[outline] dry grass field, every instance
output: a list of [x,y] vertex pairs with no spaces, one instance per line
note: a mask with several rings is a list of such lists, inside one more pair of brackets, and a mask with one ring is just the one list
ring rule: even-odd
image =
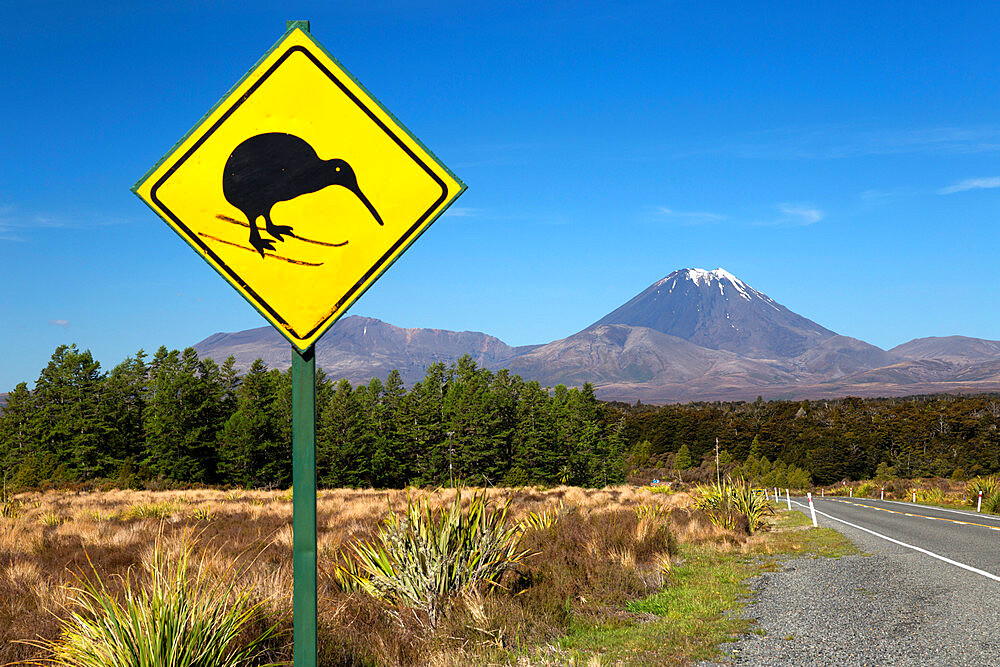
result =
[[[351,538],[371,538],[390,507],[398,513],[406,508],[408,494],[438,508],[453,501],[455,490],[421,491],[329,490],[321,492],[318,501],[320,665],[411,665],[508,664],[536,656],[573,623],[605,621],[626,615],[625,602],[652,594],[667,584],[678,543],[709,543],[721,549],[742,548],[757,538],[715,526],[704,512],[692,509],[688,494],[661,494],[630,486],[592,490],[560,486],[552,489],[488,489],[491,504],[510,501],[510,520],[548,511],[560,517],[552,526],[527,529],[520,545],[534,554],[505,574],[500,586],[480,588],[453,601],[440,623],[431,625],[414,609],[396,608],[357,592],[344,592],[335,577],[337,556]],[[291,492],[190,490],[159,492],[128,491],[27,493],[15,497],[0,520],[0,664],[46,657],[43,649],[24,640],[57,639],[61,620],[73,610],[72,587],[99,577],[112,592],[120,592],[127,577],[140,586],[153,558],[154,546],[174,555],[189,547],[193,562],[214,578],[235,582],[233,589],[262,604],[266,614],[249,630],[258,632],[276,622],[281,632],[269,645],[269,660],[290,660],[292,568]]]

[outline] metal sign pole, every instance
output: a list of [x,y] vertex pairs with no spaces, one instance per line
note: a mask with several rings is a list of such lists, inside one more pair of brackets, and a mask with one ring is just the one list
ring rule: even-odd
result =
[[297,667],[315,667],[317,663],[317,539],[316,514],[315,418],[316,394],[315,350],[314,345],[303,352],[292,346],[293,455],[293,591],[294,663]]

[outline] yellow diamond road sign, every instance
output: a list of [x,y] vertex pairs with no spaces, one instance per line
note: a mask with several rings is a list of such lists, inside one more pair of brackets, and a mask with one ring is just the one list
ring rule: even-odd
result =
[[132,189],[299,349],[306,351],[434,220],[463,192],[466,186],[395,119],[304,30],[292,28],[186,137]]

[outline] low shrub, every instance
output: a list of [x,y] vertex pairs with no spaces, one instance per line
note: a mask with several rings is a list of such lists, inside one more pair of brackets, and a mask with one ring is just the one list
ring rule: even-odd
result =
[[969,481],[966,486],[967,501],[971,506],[976,506],[978,502],[979,493],[982,492],[984,508],[988,500],[1000,491],[1000,479],[995,475],[977,477]]
[[927,489],[916,489],[916,497],[918,502],[933,504],[943,504],[946,500],[946,494],[941,488],[935,487]]
[[83,512],[81,516],[85,517],[87,519],[96,523],[105,523],[116,519],[117,515],[113,512],[109,512],[98,509],[91,509]]
[[60,525],[64,522],[63,518],[56,512],[52,511],[44,512],[38,520],[46,527],[56,527]]
[[[442,613],[456,598],[483,583],[496,585],[504,572],[530,555],[529,551],[519,550],[519,543],[527,527],[506,522],[510,501],[493,508],[487,506],[487,493],[473,495],[468,511],[463,511],[461,494],[457,493],[450,507],[432,511],[425,500],[414,502],[408,496],[406,510],[399,515],[391,510],[380,526],[375,540],[354,539],[339,556],[335,576],[345,591],[360,590],[376,598],[422,611],[431,627],[436,626]],[[550,525],[555,518],[535,516],[536,525]]]
[[204,563],[192,573],[190,565],[191,548],[184,544],[179,555],[168,554],[158,539],[144,577],[125,576],[122,582],[122,595],[116,596],[95,571],[70,590],[67,619],[63,620],[60,638],[37,644],[51,655],[46,662],[63,667],[245,667],[260,664],[276,634],[276,624],[248,639],[244,635],[263,615],[262,603],[252,603],[248,593],[235,591],[235,576],[210,576]]
[[899,478],[895,478],[883,484],[887,498],[891,497],[899,499],[909,500],[912,486],[912,480],[903,479]]
[[572,618],[587,618],[606,613],[632,599],[649,594],[663,586],[669,572],[671,556],[675,554],[677,545],[667,516],[638,516],[632,511],[595,513],[569,512],[551,530],[526,532],[523,543],[524,548],[539,553],[527,565],[508,575],[503,582],[523,609],[522,615],[540,614],[543,623],[565,628]]
[[21,512],[22,504],[18,501],[11,499],[7,499],[5,500],[0,500],[0,518],[15,519],[19,517]]
[[752,486],[742,478],[728,478],[724,481],[696,487],[694,494],[696,506],[709,511],[717,525],[733,531],[740,522],[738,515],[745,516],[749,532],[753,533],[764,524],[766,515],[772,512],[765,495],[754,493]]
[[874,494],[879,490],[879,486],[875,482],[865,481],[860,484],[855,490],[854,496],[859,497],[867,497]]
[[988,496],[984,494],[982,506],[983,511],[991,513],[1000,513],[1000,489],[998,491]]
[[169,518],[179,511],[179,507],[177,503],[169,501],[164,501],[157,503],[140,503],[133,505],[125,510],[121,514],[121,518],[126,520],[133,519],[145,519],[149,518],[162,519]]

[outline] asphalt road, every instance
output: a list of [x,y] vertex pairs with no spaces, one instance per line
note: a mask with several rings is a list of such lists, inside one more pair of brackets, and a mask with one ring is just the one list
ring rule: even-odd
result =
[[[745,609],[745,615],[756,620],[758,631],[722,648],[730,655],[723,662],[746,665],[1000,665],[1000,516],[859,498],[815,498],[819,526],[835,528],[853,541],[866,555],[827,559],[794,559],[787,561],[782,571],[766,574],[754,582],[755,602]],[[805,498],[792,498],[793,508],[809,514]]]
[[[895,540],[992,575],[1000,582],[1000,516],[969,511],[937,508],[909,503],[858,498],[814,498],[818,524],[834,528],[853,538],[859,530],[834,520],[839,519]],[[904,553],[907,547],[882,539],[876,553]],[[794,508],[808,513],[806,498],[792,498]]]

